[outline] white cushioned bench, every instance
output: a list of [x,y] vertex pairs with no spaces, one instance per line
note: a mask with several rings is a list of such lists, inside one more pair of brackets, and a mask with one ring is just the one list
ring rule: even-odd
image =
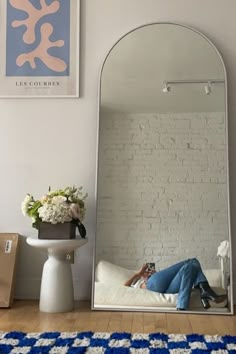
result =
[[[117,308],[115,307],[134,309],[140,309],[144,307],[148,309],[154,309],[161,308],[161,310],[175,310],[177,297],[177,294],[164,294],[143,289],[124,286],[125,281],[133,275],[135,271],[118,266],[104,260],[102,260],[97,263],[95,273],[94,302],[95,308]],[[220,269],[209,269],[203,271],[213,289],[219,294],[225,293],[225,291],[222,287],[222,275]],[[200,295],[198,290],[194,289],[193,288],[191,296],[189,309],[194,311],[198,310],[205,311],[202,306],[200,300]],[[227,301],[217,304],[213,302],[210,302],[211,306],[210,311],[214,311],[214,307],[218,312],[221,307],[224,311],[227,304]]]

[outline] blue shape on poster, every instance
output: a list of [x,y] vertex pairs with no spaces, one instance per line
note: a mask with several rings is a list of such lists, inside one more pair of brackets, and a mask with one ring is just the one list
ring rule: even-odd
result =
[[[69,76],[70,68],[70,0],[63,1],[61,0],[45,0],[45,5],[43,14],[35,24],[32,20],[31,13],[41,9],[40,0],[26,0],[22,1],[16,0],[7,0],[7,27],[6,50],[6,76],[19,76],[23,77],[40,76]],[[14,28],[12,24],[16,20]]]

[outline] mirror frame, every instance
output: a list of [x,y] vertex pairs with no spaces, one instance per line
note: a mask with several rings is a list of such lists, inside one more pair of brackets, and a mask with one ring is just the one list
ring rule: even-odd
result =
[[114,48],[122,39],[137,30],[151,25],[166,24],[179,26],[185,28],[194,32],[207,41],[213,48],[220,59],[224,73],[225,86],[224,90],[225,108],[225,132],[226,154],[226,180],[227,206],[228,228],[229,244],[230,258],[229,262],[230,270],[229,274],[230,278],[230,290],[229,295],[230,303],[228,308],[228,312],[214,311],[206,310],[208,311],[191,311],[187,310],[183,312],[179,312],[177,313],[192,314],[203,314],[210,315],[208,314],[221,315],[234,315],[233,279],[232,245],[231,225],[230,208],[230,197],[229,174],[229,153],[228,130],[228,89],[226,68],[222,57],[219,51],[210,39],[200,31],[192,27],[175,22],[149,22],[134,28],[122,35],[112,46],[106,55],[102,63],[99,75],[98,96],[97,121],[96,144],[96,160],[95,179],[95,216],[96,220],[95,227],[95,235],[93,245],[93,256],[92,279],[91,306],[91,310],[104,311],[121,311],[138,312],[171,313],[176,313],[176,309],[162,309],[161,307],[153,308],[148,307],[138,308],[111,307],[107,306],[108,307],[99,308],[94,304],[95,286],[94,287],[95,282],[96,252],[97,221],[97,213],[98,203],[97,199],[98,173],[98,167],[99,163],[98,159],[99,153],[99,135],[100,121],[101,99],[101,87],[103,70],[107,59]]

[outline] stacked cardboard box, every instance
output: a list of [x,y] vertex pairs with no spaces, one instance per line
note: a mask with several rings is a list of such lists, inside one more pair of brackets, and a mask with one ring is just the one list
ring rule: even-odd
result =
[[0,307],[9,307],[12,305],[13,299],[15,280],[16,266],[16,262],[19,240],[19,235],[14,233],[0,233]]

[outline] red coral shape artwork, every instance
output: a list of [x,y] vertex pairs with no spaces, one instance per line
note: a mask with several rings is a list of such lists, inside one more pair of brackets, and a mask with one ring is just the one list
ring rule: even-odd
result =
[[37,48],[30,52],[21,54],[17,57],[16,62],[18,66],[22,66],[28,61],[32,68],[36,68],[35,58],[38,58],[49,68],[54,71],[58,72],[62,72],[66,70],[67,65],[64,61],[49,54],[48,53],[48,49],[54,47],[61,47],[64,45],[64,41],[60,40],[53,42],[50,41],[49,38],[53,31],[52,24],[46,23],[41,26],[40,33],[41,31],[41,41]]
[[25,74],[27,76],[69,76],[70,54],[70,0],[8,0],[8,22],[9,34],[7,38],[7,48],[9,48],[7,62],[7,76],[11,76]]
[[36,25],[41,18],[49,14],[51,14],[55,13],[59,10],[60,6],[60,2],[56,0],[54,1],[49,5],[46,4],[45,0],[40,0],[40,2],[41,8],[39,9],[35,8],[29,0],[10,0],[10,2],[11,6],[19,10],[21,10],[27,13],[28,17],[26,19],[22,20],[14,20],[12,23],[12,27],[17,28],[15,27],[25,26],[26,28],[25,32],[23,36],[23,39],[25,43],[30,44],[34,43],[35,39],[35,29]]
[[79,97],[80,61],[80,0],[0,0],[0,18],[1,28],[0,45],[1,49],[0,68],[0,97],[32,97],[36,98],[47,97]]

